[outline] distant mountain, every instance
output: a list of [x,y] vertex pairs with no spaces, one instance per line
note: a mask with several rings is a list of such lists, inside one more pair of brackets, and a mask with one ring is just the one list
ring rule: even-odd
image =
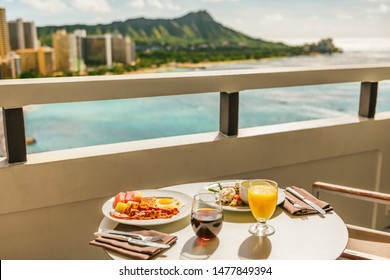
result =
[[167,48],[171,47],[182,48],[202,48],[200,47],[215,48],[225,47],[232,48],[241,48],[274,47],[283,48],[287,46],[283,44],[267,42],[259,39],[255,39],[222,25],[214,20],[207,11],[199,11],[197,12],[192,12],[182,17],[175,19],[149,19],[143,18],[129,19],[123,22],[119,21],[108,24],[88,25],[84,25],[78,24],[74,25],[50,26],[38,27],[38,36],[42,44],[51,45],[51,36],[56,30],[63,29],[71,32],[77,29],[85,29],[88,35],[111,33],[116,34],[129,35],[135,42],[138,47],[162,47]]

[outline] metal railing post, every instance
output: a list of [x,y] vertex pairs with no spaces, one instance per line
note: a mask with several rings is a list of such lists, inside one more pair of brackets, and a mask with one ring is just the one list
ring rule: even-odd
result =
[[220,132],[228,136],[234,136],[238,134],[238,130],[239,108],[239,92],[235,92],[229,93],[225,92],[221,92],[220,95]]
[[11,109],[3,109],[3,115],[5,143],[6,150],[8,159],[8,163],[21,163],[27,161],[27,155],[26,142],[24,122],[23,109],[21,108],[15,108]]
[[374,118],[375,114],[377,100],[378,86],[378,82],[362,82],[361,85],[360,97],[359,110],[359,116],[369,118]]

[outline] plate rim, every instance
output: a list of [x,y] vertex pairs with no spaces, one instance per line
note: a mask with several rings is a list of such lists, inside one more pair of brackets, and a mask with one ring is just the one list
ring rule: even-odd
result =
[[[109,219],[115,222],[123,224],[139,226],[146,226],[161,225],[171,223],[182,219],[186,217],[191,214],[192,201],[192,197],[185,193],[178,191],[174,190],[154,189],[144,189],[142,190],[135,190],[132,192],[138,191],[142,193],[145,192],[153,192],[174,193],[186,198],[186,202],[181,198],[180,198],[184,204],[180,211],[180,213],[168,219],[163,219],[141,220],[132,220],[118,219],[111,216],[107,208],[110,207],[111,210],[113,210],[112,206],[115,196],[111,197],[107,200],[106,200],[102,206],[102,211],[104,216]],[[170,195],[165,195],[168,196]]]
[[[209,191],[208,189],[210,185],[212,185],[220,183],[231,183],[235,184],[238,181],[242,181],[251,180],[249,179],[230,179],[232,180],[227,180],[215,181],[208,184],[204,187],[201,189]],[[239,208],[228,206],[224,206],[223,204],[222,208],[225,210],[239,212],[248,212],[250,211],[249,204],[247,207],[239,209]],[[278,197],[277,206],[281,204],[282,204],[285,199],[285,195],[282,188],[278,187]]]

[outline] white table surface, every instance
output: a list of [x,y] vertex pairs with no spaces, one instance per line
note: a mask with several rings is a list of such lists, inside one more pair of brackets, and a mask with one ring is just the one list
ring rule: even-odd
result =
[[[207,246],[200,244],[191,227],[189,215],[178,221],[161,225],[149,226],[149,228],[178,236],[178,240],[171,248],[160,253],[156,258],[161,260],[196,259],[232,260],[237,259],[252,259],[311,260],[322,260],[337,259],[345,249],[348,239],[348,233],[345,223],[333,210],[321,217],[320,215],[291,216],[278,206],[269,222],[276,230],[275,234],[265,238],[254,237],[248,231],[249,226],[255,222],[251,212],[242,212],[224,211],[224,220],[221,232],[216,239],[208,242]],[[193,196],[210,182],[204,182],[166,187],[162,189],[178,191]],[[116,227],[117,223],[105,217],[101,222],[99,230]],[[107,251],[110,256],[115,259],[123,259],[123,256]]]

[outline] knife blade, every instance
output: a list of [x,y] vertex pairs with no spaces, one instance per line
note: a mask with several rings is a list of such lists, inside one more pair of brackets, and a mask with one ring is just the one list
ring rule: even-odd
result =
[[122,235],[124,236],[133,237],[138,239],[152,241],[156,241],[161,239],[165,236],[161,235],[155,236],[146,236],[136,233],[124,231],[115,230],[107,229],[102,229],[101,233],[102,232],[110,234]]
[[304,196],[300,194],[290,187],[287,187],[286,190],[295,196],[299,199],[303,201],[314,209],[321,214],[326,214],[325,210],[324,210],[320,207],[308,199],[304,197]]
[[167,249],[165,248],[170,248],[170,245],[166,244],[159,243],[151,241],[146,241],[135,239],[131,239],[127,241],[129,242],[129,243],[142,246],[150,246],[160,248]]
[[170,248],[170,245],[166,244],[159,243],[151,241],[148,241],[136,239],[126,236],[114,234],[111,234],[103,232],[95,232],[94,235],[96,236],[100,236],[109,238],[123,241],[127,241],[128,243],[137,245],[142,246],[149,246],[166,249],[166,248]]

